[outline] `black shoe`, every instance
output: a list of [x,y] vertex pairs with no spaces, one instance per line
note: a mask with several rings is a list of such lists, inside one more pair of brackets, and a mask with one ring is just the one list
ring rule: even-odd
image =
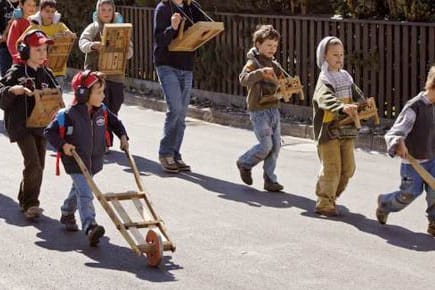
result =
[[78,231],[78,226],[76,222],[74,214],[70,214],[66,215],[62,214],[60,220],[61,223],[65,225],[66,232],[67,231]]
[[252,185],[253,183],[252,177],[251,170],[243,167],[240,163],[241,162],[237,161],[236,164],[239,170],[240,174],[240,176],[243,182],[248,185]]
[[100,238],[104,235],[105,231],[104,227],[100,226],[96,224],[93,224],[87,229],[86,234],[87,236],[89,241],[89,245],[92,247],[96,247],[98,245],[99,241]]

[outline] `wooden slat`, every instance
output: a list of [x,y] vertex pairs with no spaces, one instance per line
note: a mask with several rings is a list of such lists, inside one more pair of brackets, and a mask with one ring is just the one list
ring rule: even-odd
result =
[[386,74],[386,80],[385,99],[387,106],[387,118],[393,118],[392,111],[393,103],[392,105],[393,95],[393,89],[392,91],[393,83],[392,73],[393,69],[393,55],[394,51],[393,46],[393,30],[391,25],[386,26],[386,48],[385,52],[386,58],[386,64],[385,68]]
[[145,194],[144,193],[132,192],[126,192],[122,193],[108,193],[104,194],[105,199],[109,201],[114,200],[128,200],[134,198],[145,198]]
[[401,35],[400,26],[394,26],[393,47],[394,56],[393,67],[394,76],[393,85],[394,91],[393,93],[395,118],[400,111],[401,105],[401,97],[402,93],[401,82],[402,81],[401,76],[401,62],[402,64],[401,50],[400,46],[402,42],[401,39]]
[[401,79],[401,85],[402,85],[400,98],[401,108],[406,103],[408,99],[410,99],[412,94],[409,89],[410,80],[409,73],[410,68],[409,67],[409,58],[410,60],[409,51],[409,31],[408,27],[403,27],[401,35],[402,39],[399,50],[403,53],[401,59],[403,60],[400,62],[401,66],[400,71],[402,72]]
[[137,228],[146,228],[150,226],[154,226],[158,225],[161,221],[145,221],[141,222],[132,222],[124,223],[124,225],[128,230],[134,227]]

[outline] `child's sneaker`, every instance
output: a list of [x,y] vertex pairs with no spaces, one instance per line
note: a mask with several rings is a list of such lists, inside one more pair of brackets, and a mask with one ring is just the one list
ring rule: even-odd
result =
[[243,167],[240,163],[241,162],[237,161],[236,164],[239,170],[240,174],[240,176],[243,182],[248,185],[252,185],[253,183],[252,177],[251,170]]
[[271,192],[278,192],[284,189],[284,187],[280,184],[277,182],[275,182],[265,181],[264,185],[264,189]]
[[31,206],[25,211],[24,212],[24,216],[29,219],[39,218],[43,211],[43,209],[37,206]]
[[65,225],[66,232],[67,231],[78,231],[78,226],[76,222],[74,214],[70,214],[66,215],[62,214],[60,220],[61,223]]
[[179,166],[178,168],[177,164],[172,156],[168,156],[164,157],[159,157],[159,160],[162,167],[165,172],[174,173],[179,173],[180,171]]
[[435,221],[430,221],[428,227],[427,232],[430,234],[435,237]]
[[386,224],[388,216],[389,213],[383,210],[381,204],[381,195],[379,195],[377,201],[378,207],[377,205],[376,213],[376,217],[379,223],[382,224]]
[[105,231],[104,227],[100,226],[96,224],[91,224],[93,225],[90,225],[86,232],[87,238],[88,236],[89,244],[90,246],[95,247],[98,245],[99,241],[100,238],[104,235]]

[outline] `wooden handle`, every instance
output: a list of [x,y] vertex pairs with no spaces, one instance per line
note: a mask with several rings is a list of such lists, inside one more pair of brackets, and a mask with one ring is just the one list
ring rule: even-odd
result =
[[408,153],[406,156],[406,158],[410,163],[411,165],[420,176],[432,189],[433,190],[435,190],[435,177],[434,177],[425,169],[421,165],[413,156]]
[[143,192],[145,191],[143,183],[139,173],[139,171],[135,162],[134,159],[130,153],[128,149],[124,151],[129,161],[130,165],[133,170],[134,175],[136,183],[138,187],[139,191]]
[[177,38],[178,40],[182,40],[183,38],[184,32],[184,28],[186,20],[185,21],[184,17],[180,25],[179,26],[179,32]]

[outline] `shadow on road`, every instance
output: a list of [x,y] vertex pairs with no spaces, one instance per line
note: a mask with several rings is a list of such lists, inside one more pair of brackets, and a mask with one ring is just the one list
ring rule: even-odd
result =
[[123,247],[110,243],[110,239],[106,236],[101,239],[99,247],[93,248],[88,245],[85,235],[81,232],[66,232],[58,220],[43,215],[39,220],[32,222],[26,219],[19,210],[17,203],[9,197],[0,193],[0,219],[2,219],[8,224],[23,227],[32,227],[36,228],[40,231],[37,235],[38,239],[35,244],[43,248],[50,250],[64,252],[76,252],[85,255],[94,261],[86,263],[88,267],[128,272],[136,275],[137,278],[153,282],[169,282],[177,280],[171,271],[182,269],[182,267],[173,263],[170,256],[165,256],[160,267],[156,268],[147,267],[146,258],[137,256],[130,248]]
[[[139,156],[133,156],[141,175],[149,175],[151,174],[165,178],[171,177],[183,179],[197,184],[209,191],[220,194],[218,196],[224,199],[245,203],[251,206],[258,207],[263,206],[281,208],[298,208],[304,210],[303,216],[320,219],[325,219],[314,213],[315,201],[304,196],[284,192],[280,193],[272,193],[263,191],[259,191],[254,188],[240,184],[238,184],[193,172],[189,172],[178,174],[171,174],[163,172],[159,163]],[[381,225],[375,220],[368,218],[361,214],[350,212],[345,206],[339,206],[342,216],[335,218],[329,218],[328,220],[345,223],[353,226],[359,230],[366,233],[378,236],[394,246],[417,251],[435,251],[435,242],[433,238],[427,234],[414,232],[402,227],[394,225]],[[123,152],[113,151],[105,157],[105,163],[116,163],[124,167],[124,171],[131,172],[128,162]]]

